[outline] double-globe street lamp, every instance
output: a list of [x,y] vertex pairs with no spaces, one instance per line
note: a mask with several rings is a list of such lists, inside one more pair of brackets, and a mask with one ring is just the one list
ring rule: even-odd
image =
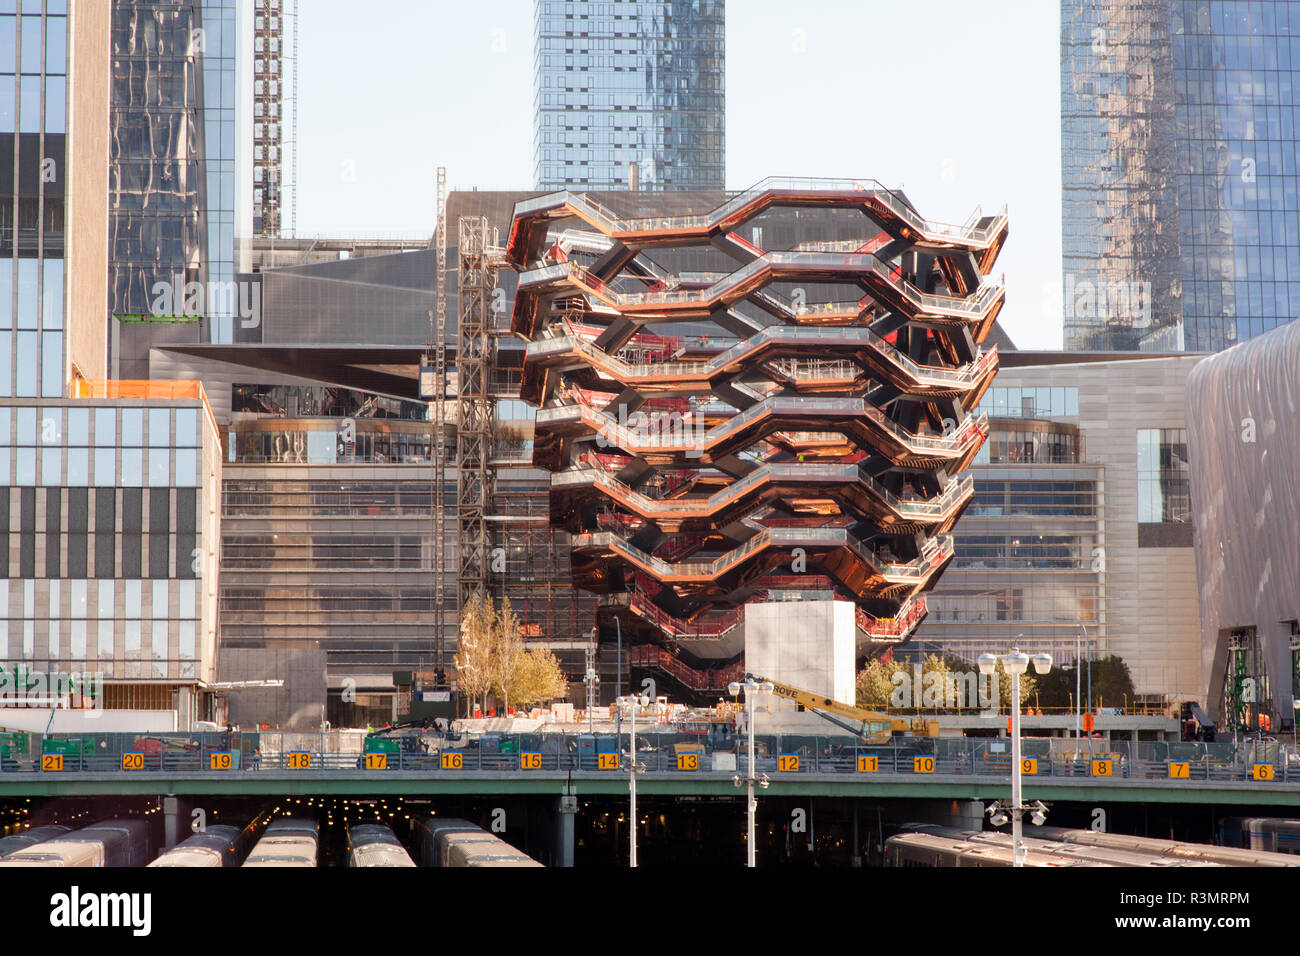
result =
[[638,765],[636,741],[636,717],[639,709],[649,707],[653,701],[647,693],[641,695],[621,696],[616,699],[618,711],[620,716],[625,708],[629,711],[631,722],[628,761],[630,808],[629,849],[629,866],[633,868],[637,867],[637,835],[638,821],[636,779],[637,775],[643,768]]
[[[1014,647],[1011,652],[1001,657],[986,653],[979,656],[978,664],[981,675],[993,675],[999,658],[1004,670],[1012,679],[1012,793],[1010,806],[1002,806],[996,802],[987,809],[996,826],[1004,822],[1009,814],[1013,827],[1013,866],[1021,868],[1024,864],[1023,828],[1022,816],[1029,811],[1035,824],[1040,825],[1045,819],[1045,809],[1040,801],[1029,807],[1023,804],[1021,788],[1022,782],[1020,707],[1020,676],[1026,673],[1031,657]],[[1032,656],[1035,672],[1042,675],[1050,671],[1052,663],[1051,654],[1042,653]]]
[[[755,771],[755,746],[754,707],[756,695],[760,692],[766,695],[774,691],[774,683],[767,681],[760,683],[751,678],[747,677],[743,683],[733,682],[728,685],[728,691],[733,698],[737,698],[741,690],[745,690],[746,721],[748,732],[747,791],[747,866],[751,868],[756,867],[756,800],[754,791],[756,782],[764,789],[770,784],[766,774],[757,777]],[[734,783],[739,788],[742,778],[738,775],[732,779]]]

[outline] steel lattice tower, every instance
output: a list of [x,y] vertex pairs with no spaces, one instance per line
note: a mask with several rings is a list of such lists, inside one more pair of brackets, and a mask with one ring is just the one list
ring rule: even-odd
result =
[[493,343],[490,300],[502,262],[501,253],[491,242],[487,217],[461,217],[458,223],[458,344],[456,363],[458,376],[457,461],[457,503],[459,558],[458,575],[458,609],[462,610],[475,593],[486,593],[489,558],[489,541],[486,517],[493,490],[491,463],[494,409],[489,392],[488,371],[491,365]]

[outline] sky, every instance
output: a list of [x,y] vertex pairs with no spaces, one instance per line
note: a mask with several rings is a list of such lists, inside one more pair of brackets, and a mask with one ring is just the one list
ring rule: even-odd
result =
[[[910,0],[906,3],[856,0],[727,0],[727,188],[741,189],[772,175],[868,178],[905,191],[924,216],[937,221],[963,222],[978,205],[989,211],[1008,206],[1010,237],[994,271],[1005,275],[1009,293],[999,322],[1020,348],[1057,348],[1061,345],[1059,4],[1050,0]],[[428,236],[435,225],[436,168],[446,166],[449,189],[532,189],[533,0],[300,0],[297,233],[303,235]]]

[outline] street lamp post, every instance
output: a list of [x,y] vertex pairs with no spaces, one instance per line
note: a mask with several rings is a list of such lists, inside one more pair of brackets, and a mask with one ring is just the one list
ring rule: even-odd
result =
[[636,716],[639,707],[648,707],[651,701],[647,693],[639,696],[621,697],[617,698],[619,715],[626,706],[630,712],[630,751],[628,764],[630,809],[629,850],[629,867],[637,868],[637,826],[638,828],[636,778],[639,771],[637,760],[636,737]]
[[[616,699],[622,697],[622,650],[621,625],[617,616],[614,617],[617,635],[616,687],[615,691]],[[621,739],[621,721],[622,711],[620,707],[616,713],[617,720],[616,725],[616,739]]]
[[[1020,676],[1026,672],[1031,658],[1014,647],[1010,653],[1000,658],[1004,670],[1012,679],[1012,712],[1011,803],[1009,807],[1002,807],[996,802],[988,809],[996,826],[1010,817],[1013,830],[1013,867],[1023,867],[1025,855],[1023,840],[1023,814],[1030,812],[1035,823],[1040,825],[1045,816],[1045,809],[1040,801],[1027,807],[1022,800],[1022,770]],[[1040,653],[1032,657],[1036,674],[1045,674],[1050,671],[1052,660],[1050,654]],[[978,660],[980,672],[985,675],[993,674],[998,658],[991,654],[981,654]]]
[[1075,739],[1076,745],[1074,759],[1077,763],[1079,753],[1079,748],[1081,733],[1082,700],[1081,696],[1082,688],[1081,654],[1080,645],[1080,632],[1084,630],[1084,625],[1080,623],[1076,632],[1076,653],[1074,661],[1074,668],[1076,673],[1075,708]]
[[[764,789],[770,784],[766,774],[758,778],[755,773],[755,744],[754,707],[756,694],[761,691],[765,694],[770,694],[775,686],[770,682],[759,683],[747,677],[744,684],[733,682],[728,685],[728,690],[733,698],[737,698],[742,688],[745,692],[746,718],[748,733],[748,757],[746,778],[747,786],[747,867],[752,868],[756,867],[756,813],[755,782]],[[732,780],[737,787],[741,784],[741,778],[737,776]]]
[[589,733],[594,734],[594,700],[595,690],[599,681],[598,673],[595,667],[596,650],[598,634],[598,628],[592,627],[590,633],[590,641],[586,655],[587,665],[584,680],[586,691],[586,701],[589,720]]

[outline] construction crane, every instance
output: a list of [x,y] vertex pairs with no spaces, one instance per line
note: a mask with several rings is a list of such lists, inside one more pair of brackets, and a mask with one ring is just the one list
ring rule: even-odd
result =
[[810,711],[873,745],[887,744],[895,736],[938,737],[939,721],[919,718],[907,721],[847,704],[766,678],[747,674],[747,680],[772,684],[774,695],[795,703],[801,711]]

